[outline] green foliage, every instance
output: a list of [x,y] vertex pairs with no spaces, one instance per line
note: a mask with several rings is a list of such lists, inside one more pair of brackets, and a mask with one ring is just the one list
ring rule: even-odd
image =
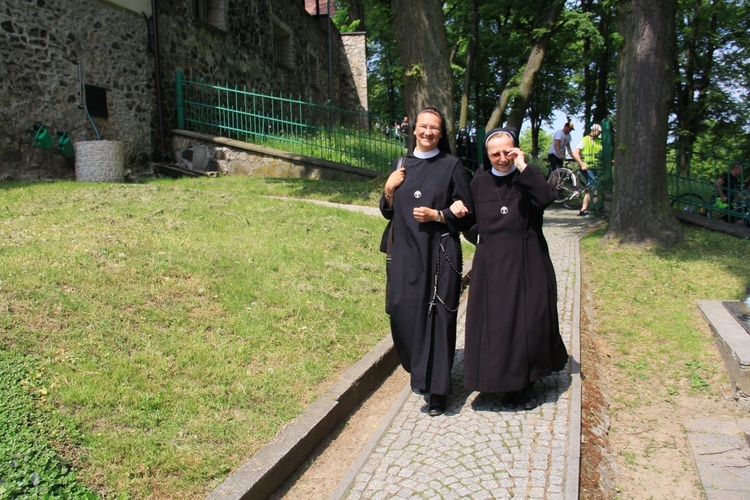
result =
[[331,19],[337,28],[341,33],[348,33],[357,31],[361,23],[361,20],[350,20],[348,12],[344,9],[339,6],[335,16]]
[[[750,108],[746,104],[746,95],[750,85],[750,3],[737,0],[719,0],[711,2],[680,0],[676,27],[678,79],[675,88],[685,87],[686,91],[676,102],[688,95],[696,98],[696,106],[675,110],[676,125],[682,117],[679,113],[695,118],[696,128],[689,130],[674,128],[676,135],[690,134],[696,137],[696,150],[706,153],[712,151],[725,158],[745,159],[750,156]],[[583,124],[614,118],[618,52],[623,42],[616,23],[617,0],[599,0],[594,2],[567,2],[559,18],[541,70],[537,76],[526,114],[535,129],[552,122],[556,110],[576,117]],[[548,33],[542,24],[544,15],[553,4],[537,0],[522,3],[500,0],[491,2],[479,0],[479,27],[478,44],[469,93],[469,127],[486,123],[504,89],[520,76],[534,41]],[[403,114],[403,72],[391,27],[390,1],[374,0],[366,4],[370,106],[377,114],[394,117]],[[472,2],[450,0],[443,3],[446,36],[453,55],[451,62],[454,75],[455,103],[460,103],[472,26]],[[691,93],[686,87],[688,80],[693,85]],[[696,48],[689,58],[688,47]]]
[[75,442],[78,438],[68,422],[53,410],[48,401],[47,372],[31,357],[0,349],[0,457],[0,498],[51,498],[94,499],[98,497],[77,481],[76,475],[69,465],[60,459],[54,449],[55,444]]
[[747,97],[750,87],[750,3],[736,0],[720,0],[709,2],[698,2],[679,0],[676,29],[678,74],[676,83],[677,95],[673,124],[674,134],[699,151],[706,152],[730,148],[730,152],[721,156],[738,159],[746,159],[750,154],[750,109],[747,105]]
[[[533,164],[541,168],[546,172],[543,160],[547,157],[547,153],[552,141],[552,134],[549,134],[543,130],[539,130],[538,142],[539,144],[539,153],[536,158],[529,156],[527,156],[527,163]],[[520,147],[528,155],[533,151],[533,141],[531,128],[526,128],[521,131],[519,142]]]
[[388,117],[393,120],[406,114],[403,93],[403,84],[404,72],[392,27],[392,13],[389,0],[371,0],[365,3],[365,12],[367,31],[368,75],[368,104],[370,112],[380,116]]

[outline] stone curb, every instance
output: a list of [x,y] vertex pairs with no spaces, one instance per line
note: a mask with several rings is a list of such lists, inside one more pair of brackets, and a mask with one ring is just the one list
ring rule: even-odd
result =
[[573,308],[570,361],[571,362],[570,411],[568,425],[568,453],[566,459],[565,498],[579,498],[580,488],[580,470],[582,423],[582,391],[580,337],[581,305],[581,287],[580,236],[577,241],[575,253],[575,282],[573,294]]
[[[208,495],[206,499],[251,499],[266,498],[276,491],[296,470],[320,443],[333,432],[338,424],[350,415],[354,409],[398,365],[399,360],[389,333],[373,349],[350,368],[300,416],[283,429],[275,439],[263,447]],[[406,397],[407,391],[399,397],[398,402],[380,425],[387,426]],[[465,266],[462,283],[464,287],[468,284],[471,265],[469,261]]]
[[356,363],[300,416],[283,429],[275,439],[262,448],[207,496],[208,499],[253,499],[266,498],[279,488],[297,469],[320,442],[324,440],[387,375],[398,363],[398,357],[389,334],[377,346]]

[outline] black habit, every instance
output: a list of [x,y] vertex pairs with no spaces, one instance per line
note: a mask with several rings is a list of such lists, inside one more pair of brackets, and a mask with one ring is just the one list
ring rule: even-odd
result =
[[[451,389],[451,375],[456,343],[456,324],[462,275],[462,256],[459,232],[473,226],[473,208],[470,195],[469,178],[460,161],[455,157],[442,152],[433,158],[421,159],[410,154],[405,157],[405,181],[395,190],[392,207],[387,209],[383,197],[379,208],[393,230],[391,274],[390,321],[393,340],[403,368],[411,374],[411,387],[431,394],[448,395]],[[444,222],[419,223],[414,219],[413,209],[421,206],[442,210]],[[458,219],[448,207],[456,200],[461,200],[471,212],[464,217]],[[391,166],[391,172],[399,167],[399,158]]]
[[[559,331],[556,278],[547,243],[542,232],[543,210],[554,201],[554,189],[545,180],[539,169],[528,165],[523,172],[516,170],[506,176],[494,176],[491,170],[480,171],[471,182],[477,225],[474,229],[478,239],[472,267],[467,310],[464,359],[465,388],[475,391],[493,393],[522,390],[537,379],[564,368],[567,361],[567,352]],[[500,213],[504,206],[508,213]]]

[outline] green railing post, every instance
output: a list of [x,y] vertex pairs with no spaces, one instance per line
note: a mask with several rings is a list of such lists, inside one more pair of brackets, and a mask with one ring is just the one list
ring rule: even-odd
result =
[[182,72],[178,71],[175,73],[176,97],[177,125],[177,128],[183,130],[185,129],[184,122],[183,99],[182,76]]
[[486,131],[483,127],[479,127],[476,129],[477,143],[477,172],[482,171],[483,167],[484,147],[485,139],[485,135]]
[[602,171],[603,178],[602,185],[604,189],[611,192],[613,189],[613,171],[612,167],[613,145],[613,141],[611,123],[608,119],[601,122],[602,130],[602,146],[601,157],[603,173]]

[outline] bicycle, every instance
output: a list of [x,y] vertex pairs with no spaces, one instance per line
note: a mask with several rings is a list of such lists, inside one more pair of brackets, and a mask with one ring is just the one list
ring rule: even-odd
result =
[[547,181],[554,186],[556,195],[555,203],[562,203],[566,208],[580,210],[582,206],[584,196],[588,193],[592,200],[599,195],[598,190],[601,180],[601,176],[596,176],[590,169],[589,172],[593,177],[590,183],[587,181],[585,176],[574,160],[566,160],[565,166],[550,172]]
[[[567,157],[563,162],[563,168],[566,168],[571,171],[575,169],[577,162],[573,158]],[[548,157],[544,157],[543,161],[546,167],[547,173],[547,180],[549,177],[554,171],[551,167],[550,162]]]

